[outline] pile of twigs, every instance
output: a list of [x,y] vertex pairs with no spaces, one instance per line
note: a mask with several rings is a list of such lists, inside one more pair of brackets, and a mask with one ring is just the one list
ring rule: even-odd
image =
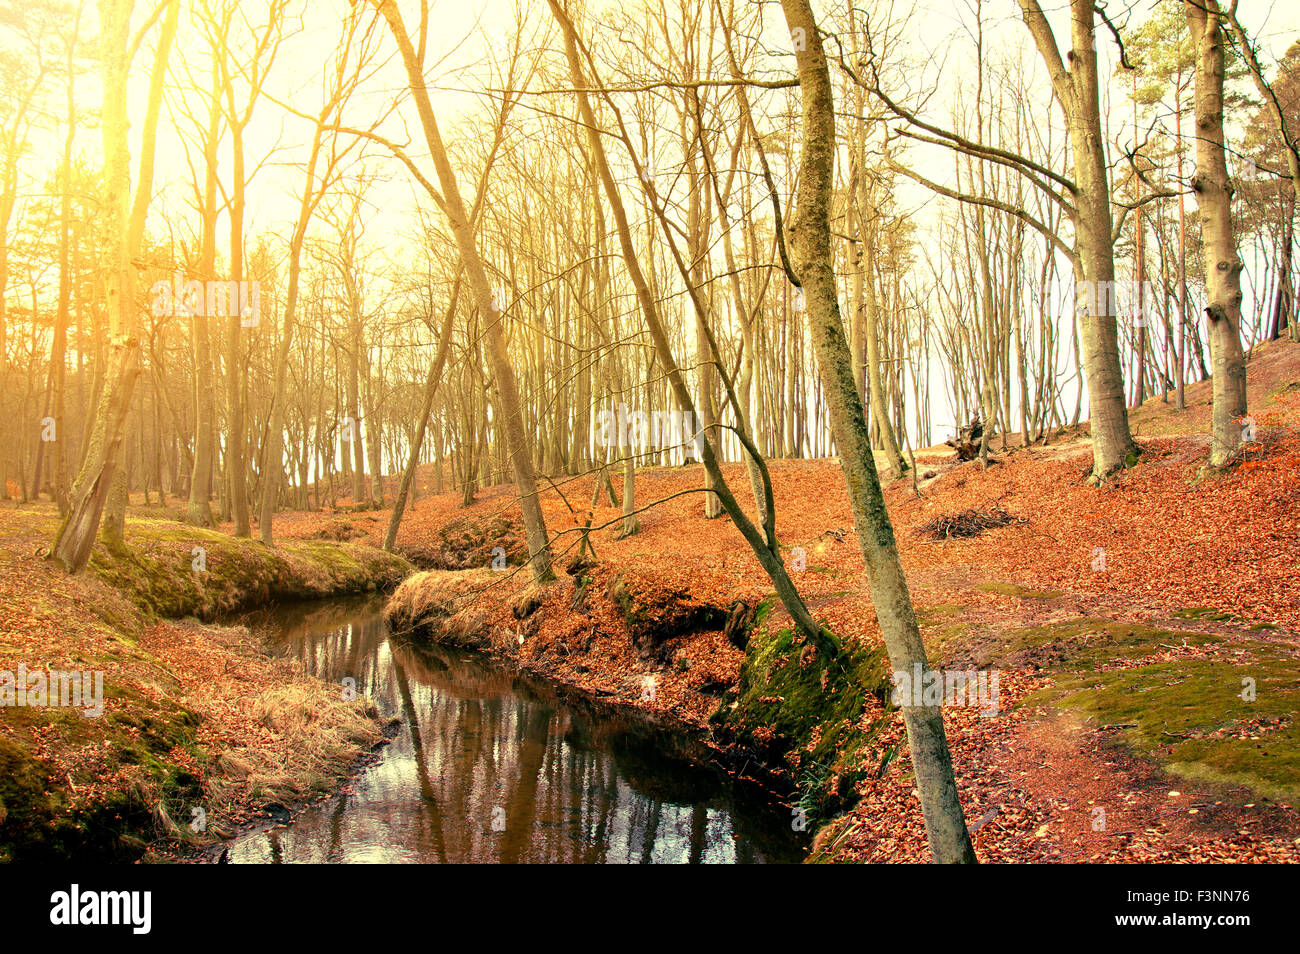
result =
[[1013,524],[1025,524],[1027,519],[1011,515],[1000,506],[996,505],[987,509],[970,509],[956,514],[941,516],[927,523],[920,528],[922,533],[937,539],[967,538],[976,536],[988,530]]

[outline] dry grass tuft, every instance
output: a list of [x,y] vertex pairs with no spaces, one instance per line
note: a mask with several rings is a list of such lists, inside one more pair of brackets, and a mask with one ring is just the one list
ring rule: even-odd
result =
[[481,569],[462,571],[428,571],[410,576],[396,590],[386,606],[385,617],[393,633],[400,636],[417,635],[435,642],[474,647],[485,645],[488,638],[487,616],[478,596],[494,585],[524,587],[528,581],[524,578],[508,578],[499,572]]

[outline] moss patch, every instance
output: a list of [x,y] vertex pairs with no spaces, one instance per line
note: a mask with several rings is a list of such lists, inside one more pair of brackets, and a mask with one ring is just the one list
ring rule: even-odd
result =
[[[1263,649],[1241,656],[1154,664],[1100,675],[1079,675],[1061,681],[1062,703],[1091,713],[1102,724],[1134,724],[1124,730],[1125,740],[1161,762],[1169,771],[1200,780],[1243,784],[1271,798],[1300,801],[1300,727],[1295,720],[1300,708],[1300,661],[1288,654]],[[1254,700],[1249,702],[1251,684],[1253,680]]]
[[[169,700],[147,697],[135,688],[105,684],[105,698],[120,703],[98,718],[88,718],[73,710],[56,708],[15,708],[5,713],[5,726],[16,734],[12,737],[0,734],[0,861],[55,861],[75,857],[124,862],[138,858],[149,839],[162,834],[168,806],[197,804],[202,801],[201,781],[177,760],[178,754],[197,763],[207,758],[197,743],[198,716]],[[51,777],[47,765],[24,740],[38,736],[47,744],[85,752],[85,762],[72,779]]]
[[1222,642],[1222,637],[1207,634],[1177,632],[1150,625],[1093,618],[1082,618],[1067,622],[1031,627],[1001,634],[965,627],[948,634],[938,645],[936,661],[955,668],[1004,666],[1059,671],[1092,670],[1118,660],[1143,658],[1169,648],[1195,647]]
[[874,736],[891,687],[883,649],[851,644],[829,659],[788,628],[774,633],[756,630],[749,644],[737,687],[728,691],[711,720],[716,734],[762,762],[799,792],[800,804],[814,819],[823,819],[852,805],[855,783],[865,774],[860,753]]
[[1223,622],[1233,622],[1237,618],[1232,614],[1213,607],[1193,607],[1176,610],[1173,615],[1177,618],[1184,619],[1196,619]]
[[946,603],[920,607],[915,610],[918,620],[924,623],[928,623],[944,617],[962,613],[965,609],[964,605],[957,603]]
[[317,541],[291,541],[270,549],[259,541],[238,539],[210,530],[150,520],[130,520],[127,525],[125,551],[115,554],[98,545],[93,552],[89,568],[102,580],[129,595],[140,608],[164,617],[198,616],[205,619],[276,599],[303,599],[370,591],[394,586],[412,569],[405,559],[365,545]]
[[1172,773],[1202,781],[1246,785],[1266,797],[1300,803],[1300,656],[1287,647],[1250,636],[1227,637],[1109,621],[1087,619],[1020,630],[995,643],[965,651],[987,664],[1036,665],[1052,673],[1052,686],[1028,698],[1027,703],[1050,702],[1087,713],[1097,727],[1113,726],[1119,740],[1156,761]]
[[1029,599],[1040,599],[1045,600],[1058,599],[1064,594],[1060,591],[1040,591],[1032,590],[1019,585],[990,582],[977,585],[976,590]]

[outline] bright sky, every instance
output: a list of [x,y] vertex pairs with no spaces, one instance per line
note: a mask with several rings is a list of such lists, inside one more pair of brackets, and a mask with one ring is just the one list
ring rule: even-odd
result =
[[[434,65],[427,78],[445,138],[486,128],[477,115],[490,58],[506,56],[518,17],[516,0],[433,0],[427,62]],[[911,77],[912,88],[938,90],[926,108],[925,116],[947,126],[954,97],[963,91],[969,99],[974,64],[973,27],[978,0],[924,0],[911,6],[899,0],[894,15],[911,10],[902,50],[887,51],[890,61],[905,59],[920,70]],[[268,232],[286,240],[297,209],[296,193],[301,187],[300,167],[311,135],[311,124],[264,100],[248,133],[248,163],[267,162],[254,181],[247,233]],[[338,45],[339,27],[349,0],[311,0],[293,7],[303,18],[300,31],[286,41],[270,83],[272,95],[306,112],[315,112],[320,104],[323,73]],[[197,226],[187,204],[193,199],[192,174],[176,127],[186,124],[183,114],[174,109],[164,117],[149,227],[153,234],[193,235]],[[375,191],[366,231],[393,261],[410,261],[415,222],[410,212],[415,197],[428,206],[402,167],[373,145],[371,168],[389,177]],[[1038,79],[1046,112],[1049,87],[1014,0],[983,0],[985,44],[991,59],[1019,56]],[[1283,0],[1240,0],[1240,17],[1274,58],[1300,35],[1300,5]],[[387,62],[348,109],[345,124],[364,127],[406,84],[392,39],[380,28],[377,47]],[[185,14],[172,66],[173,79],[191,69],[201,82],[208,65],[201,39]],[[411,142],[410,154],[419,162],[425,151],[410,102],[380,130],[391,139]],[[139,136],[152,52],[147,46],[139,53],[132,81],[132,134]],[[595,0],[586,32],[605,35],[609,12],[627,13],[639,0]],[[1154,0],[1125,3],[1111,0],[1111,17],[1121,30],[1146,18]],[[950,180],[951,156],[918,150],[910,160],[932,179]],[[910,183],[898,193],[902,203],[919,209],[922,222],[946,205]],[[788,41],[778,3],[765,3],[765,38],[771,48],[784,48]],[[51,157],[44,169],[29,161],[28,175],[44,179],[57,163],[58,143],[39,144],[36,153]],[[98,132],[88,124],[80,133],[76,147],[94,163],[99,155]],[[1049,0],[1043,4],[1062,38],[1066,36],[1067,0]],[[543,2],[526,2],[527,19],[534,29],[549,24],[549,12]],[[1126,123],[1131,106],[1115,86],[1112,107],[1117,122]],[[1107,76],[1117,58],[1113,41],[1106,38],[1101,48]],[[240,11],[256,23],[261,17],[262,1],[245,0]],[[96,95],[94,78],[83,79],[78,96],[92,103]],[[415,24],[417,6],[402,4],[409,26]],[[89,9],[83,30],[89,38],[96,18]],[[222,177],[229,182],[228,149],[223,149]],[[792,68],[792,56],[771,64],[773,69]],[[473,179],[467,170],[462,173],[462,188],[468,191]],[[138,3],[137,22],[152,5]],[[1052,107],[1050,119],[1060,127],[1060,114]],[[833,9],[830,3],[814,4],[821,12]],[[559,49],[550,53],[560,63]]]
[[[480,0],[474,3],[433,0],[428,61],[438,65],[427,77],[443,131],[474,127],[474,112],[484,100],[473,92],[484,84],[489,53],[504,55],[517,20],[517,0]],[[924,67],[923,79],[913,79],[913,86],[938,88],[925,115],[946,124],[955,92],[969,85],[974,53],[971,39],[976,0],[925,0],[912,6],[912,20],[906,31],[908,60]],[[287,232],[296,211],[295,191],[300,187],[299,168],[310,137],[310,124],[263,101],[248,136],[249,163],[270,157],[253,185],[258,202],[250,211],[250,231]],[[319,105],[323,68],[337,44],[338,27],[348,0],[312,0],[300,33],[287,41],[270,83],[275,96],[307,112]],[[191,172],[175,130],[168,129],[165,113],[155,180],[157,202],[151,213],[150,230],[191,232],[184,206],[192,197]],[[1300,34],[1300,5],[1280,0],[1240,0],[1240,15],[1274,57]],[[1031,68],[1039,69],[1015,0],[984,0],[985,40],[991,56],[1022,55]],[[390,60],[349,110],[348,123],[362,127],[406,82],[390,37],[380,36],[380,51]],[[411,228],[404,210],[416,192],[404,170],[373,145],[374,165],[392,177],[377,205],[382,216],[396,218],[393,227],[373,230],[387,241]],[[189,68],[201,77],[208,64],[197,37],[184,21],[172,68],[174,77]],[[147,86],[151,50],[140,52],[132,85],[132,132],[138,133]],[[412,141],[411,155],[424,153],[410,104],[382,130],[391,138]],[[1152,0],[1110,5],[1117,25],[1144,18]],[[766,33],[773,47],[783,39],[784,21],[776,2],[766,3]],[[99,156],[99,140],[90,127],[78,139],[78,148],[90,158]],[[1066,0],[1043,3],[1063,36]],[[595,18],[609,8],[624,11],[639,0],[596,0]],[[544,3],[527,3],[529,22],[542,25],[549,16]],[[262,5],[254,0],[240,6],[255,21]],[[94,97],[93,80],[83,81],[80,97]],[[406,3],[403,10],[412,26],[416,17],[415,4]],[[1118,96],[1114,107],[1126,118],[1129,106]],[[918,152],[916,158],[924,167],[937,160]],[[1105,43],[1102,56],[1113,56],[1114,43]],[[229,178],[228,156],[223,152],[223,177]],[[185,118],[173,110],[170,118],[182,125]],[[94,14],[88,14],[87,33],[94,28]],[[44,152],[56,161],[57,148]],[[138,20],[149,5],[139,4]]]

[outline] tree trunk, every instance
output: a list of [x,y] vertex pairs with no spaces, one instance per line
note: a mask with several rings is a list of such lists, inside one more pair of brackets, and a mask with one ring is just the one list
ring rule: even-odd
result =
[[[235,538],[248,538],[251,534],[245,442],[245,412],[243,394],[244,373],[241,344],[241,323],[246,320],[252,325],[260,323],[260,314],[243,315],[241,308],[231,307],[225,328],[227,423],[225,454],[226,470]],[[243,221],[246,204],[242,126],[232,123],[232,147],[234,155],[233,191],[230,209],[230,247],[231,281],[239,288],[244,280],[243,255]],[[260,293],[257,299],[260,312]]]
[[1295,194],[1289,194],[1286,206],[1282,253],[1275,295],[1270,340],[1278,340],[1283,330],[1295,324],[1291,319],[1292,296],[1291,292],[1294,237]]
[[1127,465],[1135,447],[1129,428],[1114,303],[1114,265],[1109,183],[1105,159],[1105,140],[1101,120],[1095,29],[1096,0],[1071,0],[1071,45],[1069,70],[1065,67],[1050,26],[1036,0],[1020,0],[1023,16],[1051,76],[1054,93],[1065,114],[1074,161],[1076,246],[1083,279],[1076,289],[1083,366],[1089,393],[1090,435],[1094,453],[1092,476],[1098,480]]
[[1193,185],[1200,211],[1208,320],[1212,346],[1212,445],[1209,464],[1219,468],[1230,462],[1242,444],[1241,418],[1246,414],[1246,371],[1240,336],[1242,290],[1240,280],[1243,264],[1239,256],[1231,218],[1232,184],[1228,174],[1224,144],[1224,33],[1217,0],[1186,0],[1185,10],[1196,48],[1196,76],[1195,109],[1197,132],[1197,167]]
[[[810,333],[826,398],[830,420],[855,519],[858,538],[870,579],[871,595],[890,660],[895,671],[928,670],[928,664],[879,481],[839,310],[830,239],[829,212],[834,185],[835,119],[831,82],[820,35],[808,0],[781,0],[795,50],[802,96],[803,141],[796,209],[791,227],[791,261],[804,290]],[[939,706],[903,706],[910,750],[933,859],[941,863],[976,861],[958,796]]]
[[[525,428],[516,377],[510,363],[503,324],[505,320],[504,303],[494,299],[452,167],[448,158],[425,85],[422,62],[411,41],[394,0],[374,0],[398,44],[443,195],[445,213],[451,226],[474,299],[486,328],[489,361],[492,365],[499,415],[497,424],[502,430],[509,450],[527,538],[533,577],[539,584],[553,579],[552,556],[536,485],[532,452]],[[419,50],[425,50],[422,38]]]
[[324,119],[331,107],[327,105],[317,123],[307,167],[297,220],[290,240],[286,295],[276,356],[268,427],[263,445],[259,510],[259,537],[266,546],[273,545],[273,520],[285,471],[284,462],[284,433],[287,417],[286,413],[288,369],[301,275],[301,258],[306,229],[320,197],[317,185],[316,172],[322,145]]
[[71,509],[59,532],[53,550],[69,573],[79,573],[87,564],[117,470],[125,423],[141,364],[141,319],[135,303],[134,253],[139,245],[152,187],[153,152],[166,67],[179,16],[179,2],[169,3],[159,37],[142,138],[139,179],[135,204],[131,206],[128,137],[127,86],[129,67],[128,47],[133,0],[99,0],[100,29],[99,48],[103,82],[103,105],[100,118],[105,154],[102,216],[105,256],[109,266],[105,279],[106,308],[110,324],[110,347],[106,383],[95,414],[80,473],[73,488]]
[[[429,370],[424,386],[421,409],[417,417],[416,429],[412,440],[407,463],[395,499],[383,546],[386,551],[393,552],[395,545],[396,537],[412,486],[425,436],[430,413],[442,379],[442,373],[449,351],[454,317],[459,297],[461,279],[458,275],[453,287],[446,315],[440,333],[438,348],[435,359]],[[439,493],[441,480],[441,453],[437,457]]]

